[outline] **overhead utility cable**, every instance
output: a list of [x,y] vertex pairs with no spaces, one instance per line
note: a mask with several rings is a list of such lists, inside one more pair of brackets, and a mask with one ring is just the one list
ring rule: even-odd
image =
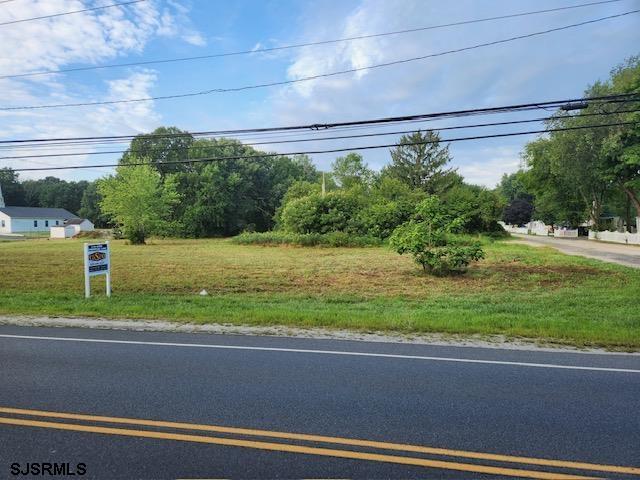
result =
[[478,23],[561,11],[619,2],[623,0],[606,0],[541,10],[517,13],[455,22],[386,32],[354,36],[341,38],[279,46],[202,55],[122,63],[90,66],[31,72],[0,76],[0,79],[47,75],[114,68],[119,68],[201,60],[233,56],[248,55],[314,46],[331,44],[417,32]]
[[[286,140],[277,140],[248,143],[241,143],[245,146],[252,146],[297,143],[374,137],[416,133],[422,130],[420,129],[409,130],[386,132],[380,132],[363,134],[335,136],[327,137],[305,138]],[[161,150],[161,147],[153,147],[148,149],[136,150],[129,149],[125,150],[79,152],[54,153],[29,155],[0,156],[0,160],[8,160],[53,157],[84,156],[97,155],[130,153],[131,154],[144,154],[154,150]],[[438,132],[452,130],[511,125],[546,121],[556,119],[557,117],[550,116],[540,118],[476,124],[431,128],[429,130]],[[581,115],[581,117],[597,116],[640,112],[640,109],[599,113],[586,113]],[[224,147],[224,145],[210,145],[206,146],[196,145],[185,147],[186,151],[195,148],[209,148]]]
[[[423,141],[419,142],[409,142],[361,146],[346,148],[338,148],[322,150],[304,151],[280,153],[269,153],[254,155],[243,155],[189,159],[162,162],[162,165],[183,164],[189,164],[218,161],[234,160],[255,158],[262,159],[272,157],[344,152],[388,148],[393,148],[401,146],[423,145],[436,143],[435,141]],[[464,141],[524,135],[597,128],[632,125],[638,125],[638,122],[617,122],[617,123],[568,127],[496,134],[440,139],[437,143],[449,143],[459,141]],[[28,171],[39,171],[85,169],[141,166],[150,164],[148,162],[135,162],[131,163],[119,163],[83,165],[75,165],[37,168],[23,168],[13,169],[17,172]]]
[[[499,106],[435,112],[418,114],[348,121],[304,124],[269,127],[219,130],[178,133],[156,134],[144,134],[144,138],[166,138],[187,137],[204,135],[219,136],[244,134],[248,133],[257,134],[276,132],[309,131],[320,131],[332,129],[339,127],[381,125],[418,121],[465,117],[469,116],[516,112],[536,110],[543,106],[559,108],[565,104],[586,103],[590,105],[597,105],[614,103],[624,103],[640,101],[640,93],[626,93],[602,96],[574,98],[524,103]],[[130,140],[139,135],[60,137],[5,140],[0,140],[0,145],[11,144],[93,140],[109,140],[113,139]]]
[[226,88],[215,88],[201,91],[149,97],[103,101],[51,104],[22,106],[0,107],[0,111],[30,110],[37,109],[76,107],[132,103],[185,98],[221,93],[227,93],[278,86],[288,85],[368,70],[388,67],[471,50],[538,36],[621,17],[640,12],[640,9],[572,24],[508,38],[440,52],[431,54],[360,67],[356,67],[344,70],[302,77],[296,79]]
[[0,27],[15,24],[58,17],[74,14],[98,10],[129,5],[142,2],[148,0],[133,0],[125,2],[112,4],[88,8],[72,11],[55,14],[46,15],[35,17],[28,18],[9,21],[0,23]]

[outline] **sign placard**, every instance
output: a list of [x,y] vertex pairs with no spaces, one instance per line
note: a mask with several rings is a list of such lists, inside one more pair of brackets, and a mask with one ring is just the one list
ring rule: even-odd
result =
[[85,280],[85,297],[90,298],[90,277],[98,275],[106,275],[106,295],[111,296],[110,256],[109,242],[94,244],[84,243],[84,258]]

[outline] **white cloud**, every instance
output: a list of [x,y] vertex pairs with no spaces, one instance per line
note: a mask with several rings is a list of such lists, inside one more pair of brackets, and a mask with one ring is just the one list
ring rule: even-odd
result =
[[202,35],[202,34],[196,31],[188,31],[181,37],[184,41],[192,45],[201,47],[207,45],[207,41]]
[[[512,104],[572,97],[580,94],[586,86],[637,49],[633,41],[634,19],[628,19],[534,38],[382,68],[290,85],[274,91],[254,112],[254,119],[265,124],[291,124],[318,123]],[[300,49],[292,52],[286,73],[289,79],[294,79],[425,55],[492,41],[612,14],[625,9],[622,5],[612,4],[568,11],[405,34],[373,38]],[[539,3],[531,0],[516,3],[505,0],[478,2],[467,0],[434,3],[421,0],[361,0],[354,8],[350,2],[337,2],[313,7],[299,20],[301,27],[295,38],[310,41],[371,34],[539,9]],[[494,140],[451,143],[452,163],[470,182],[491,186],[498,182],[502,174],[518,169],[520,148],[530,138],[520,137],[516,140]],[[378,168],[390,160],[386,150],[371,150],[363,154],[370,165]],[[343,148],[360,144],[391,143],[399,138],[384,137],[358,142],[352,140],[331,143]],[[332,155],[316,155],[315,159],[321,168],[328,168]],[[479,129],[458,134],[453,131],[441,135],[445,138],[477,134]],[[327,147],[328,143],[312,142],[291,147]],[[489,134],[519,129],[497,128],[481,130]],[[465,123],[451,120],[434,124],[445,126]],[[477,122],[499,121],[496,117],[485,117]],[[602,41],[602,31],[608,32],[607,42]],[[519,130],[525,130],[539,124],[527,124]],[[539,111],[536,116],[544,116],[548,112]],[[493,145],[504,145],[502,151]]]
[[[512,173],[518,170],[522,165],[519,148],[515,147],[489,147],[474,151],[471,159],[459,158],[457,163],[461,163],[457,171],[464,177],[467,182],[492,188],[496,186],[504,173]],[[477,157],[480,160],[472,160]]]
[[[0,135],[12,138],[46,138],[111,135],[127,135],[132,133],[149,131],[156,127],[160,121],[160,115],[156,113],[153,102],[135,102],[89,107],[78,112],[72,109],[58,109],[54,111],[35,110],[15,113],[10,116],[0,117]],[[156,74],[152,71],[139,71],[118,79],[107,81],[105,100],[149,97],[156,80]],[[97,156],[82,155],[82,156],[3,160],[3,164],[15,168],[23,168],[58,165],[62,163],[86,165],[109,162],[118,156],[95,155]],[[45,149],[29,149],[19,148],[2,151],[3,156],[49,154],[97,151],[89,145],[77,147],[52,147]],[[94,177],[98,174],[104,174],[105,170],[90,170],[53,172],[57,177],[69,179]],[[52,174],[51,170],[42,172],[21,172],[21,178],[36,178]],[[63,101],[78,101],[82,99],[66,93]],[[113,144],[109,149],[117,150],[126,148],[126,145]]]
[[[206,43],[200,34],[191,28],[185,7],[169,2],[168,7],[161,8],[158,2],[152,0],[117,8],[111,8],[16,24],[3,27],[0,49],[0,76],[36,71],[65,69],[77,65],[98,64],[131,54],[141,54],[152,39],[163,36],[183,38],[189,44],[202,45]],[[0,111],[0,137],[13,138],[38,138],[128,134],[148,131],[156,127],[161,119],[153,102],[134,102],[118,104],[61,109]],[[87,82],[81,74],[62,74],[5,79],[0,79],[0,90],[4,93],[1,106],[34,105],[52,103],[73,103],[147,97],[151,96],[159,78],[152,69],[110,71]],[[36,0],[8,4],[0,9],[0,22],[88,8],[94,4],[78,0]],[[24,161],[5,161],[14,167],[58,163],[87,163],[107,160],[108,156],[85,157],[84,156]],[[33,153],[61,153],[55,149],[27,152],[21,148],[13,151],[2,151],[3,155],[25,155]],[[79,174],[60,171],[59,176],[74,176]],[[52,172],[45,172],[22,177],[44,176]]]

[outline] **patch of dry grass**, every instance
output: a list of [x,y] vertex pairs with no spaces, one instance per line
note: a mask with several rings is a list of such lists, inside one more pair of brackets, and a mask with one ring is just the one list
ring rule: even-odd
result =
[[[639,270],[563,254],[549,248],[533,248],[506,241],[486,244],[486,259],[472,266],[465,275],[438,277],[426,276],[410,257],[401,256],[384,247],[344,248],[266,247],[234,244],[226,240],[155,240],[144,246],[130,246],[121,241],[112,242],[113,296],[110,300],[100,295],[103,279],[93,279],[96,297],[88,301],[83,298],[82,241],[72,240],[35,240],[0,243],[0,313],[64,315],[171,319],[181,321],[277,324],[429,332],[500,334],[550,339],[559,342],[629,348],[640,347],[640,318],[638,314]],[[196,295],[203,288],[210,292],[208,298]]]
[[[540,260],[524,247],[502,243],[487,245],[487,259],[469,268],[468,274],[441,278],[424,275],[408,256],[400,256],[386,248],[318,248],[239,246],[224,240],[155,240],[147,246],[131,246],[122,241],[112,242],[113,283],[116,291],[148,293],[194,293],[204,288],[211,293],[289,293],[315,295],[353,295],[361,297],[398,296],[415,299],[426,298],[445,293],[488,292],[507,289],[523,291],[576,286],[594,277],[619,284],[625,277],[621,272],[586,265],[578,259],[547,251],[541,252],[547,261]],[[81,291],[83,283],[82,256],[82,243],[77,241],[34,241],[3,244],[0,248],[0,291],[39,292],[43,291],[69,293]]]

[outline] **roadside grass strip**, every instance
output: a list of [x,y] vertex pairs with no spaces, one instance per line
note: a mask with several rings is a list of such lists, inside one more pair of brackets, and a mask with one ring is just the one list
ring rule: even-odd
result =
[[[315,446],[300,445],[292,442],[312,442],[322,444],[392,451],[398,452],[470,459],[476,461],[492,462],[575,470],[640,476],[640,467],[633,467],[507,455],[367,440],[317,435],[242,428],[202,424],[58,412],[5,407],[0,407],[0,413],[8,416],[0,416],[0,424],[122,436],[201,443],[292,453],[371,461],[513,477],[540,479],[581,479],[598,477],[506,467],[476,463],[462,463],[455,461],[385,454]],[[219,433],[227,436],[223,437],[176,433],[175,430],[184,430]],[[94,425],[96,423],[148,427],[152,427],[160,430],[150,430]],[[258,440],[229,437],[234,435],[245,437],[263,437]],[[276,439],[286,441],[281,443],[268,442],[263,439]],[[90,424],[69,423],[68,419],[85,422]],[[52,422],[47,419],[61,420]],[[35,419],[21,418],[27,416]],[[174,431],[165,431],[161,429],[169,429]]]

